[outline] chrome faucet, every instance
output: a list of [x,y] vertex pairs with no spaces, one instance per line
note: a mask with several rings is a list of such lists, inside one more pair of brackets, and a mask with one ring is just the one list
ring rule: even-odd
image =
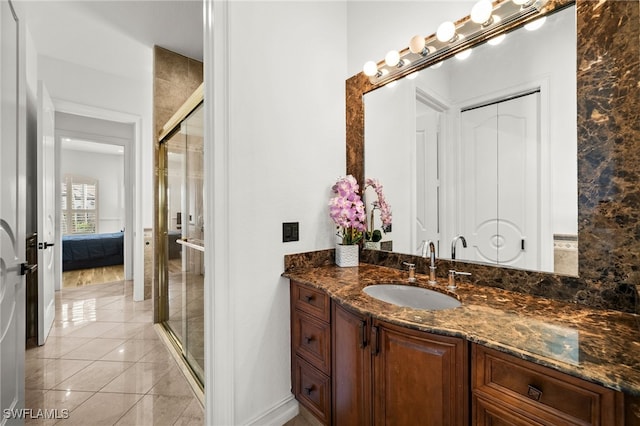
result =
[[451,244],[451,259],[454,260],[456,259],[456,245],[458,240],[461,240],[463,248],[467,248],[467,243],[465,238],[461,235],[457,235],[459,236],[454,237]]
[[429,273],[429,278],[428,283],[432,285],[437,284],[436,277],[436,268],[435,264],[436,252],[435,246],[432,240],[427,241],[423,240],[421,246],[421,256],[425,259],[428,255],[430,260]]
[[430,263],[429,270],[430,274],[428,282],[429,284],[433,285],[437,284],[436,279],[436,265],[435,267],[436,250],[433,241],[429,240],[426,245],[428,244],[429,250]]

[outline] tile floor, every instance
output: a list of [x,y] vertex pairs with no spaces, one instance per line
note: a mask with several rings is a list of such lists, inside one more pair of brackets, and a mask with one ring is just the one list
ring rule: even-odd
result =
[[25,407],[34,410],[41,409],[68,410],[68,418],[57,420],[27,419],[26,424],[87,425],[204,425],[203,409],[177,364],[158,336],[152,324],[152,301],[132,302],[131,282],[120,282],[94,285],[58,292],[56,298],[56,319],[46,344],[40,347],[27,348],[25,359]]

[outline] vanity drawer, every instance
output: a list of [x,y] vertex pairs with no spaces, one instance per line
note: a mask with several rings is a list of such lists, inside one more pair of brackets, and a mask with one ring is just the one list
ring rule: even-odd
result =
[[294,359],[294,368],[295,374],[294,393],[297,399],[323,423],[328,424],[331,417],[330,405],[331,403],[331,385],[330,378],[315,368],[297,355]]
[[330,342],[330,327],[329,323],[321,321],[299,310],[294,310],[293,314],[292,329],[293,348],[295,353],[301,356],[307,361],[326,374],[330,374],[331,365]]
[[530,413],[532,417],[543,420],[543,424],[567,425],[571,424],[590,425],[616,425],[617,412],[616,392],[603,387],[515,357],[478,345],[473,345],[473,395],[496,400],[516,408],[516,412]]
[[493,403],[482,398],[474,396],[472,402],[473,406],[472,413],[472,424],[475,426],[545,426],[545,424],[537,421],[529,416],[523,416],[498,404]]
[[330,299],[327,294],[320,290],[292,281],[291,284],[291,297],[292,305],[296,308],[320,319],[329,323],[330,317]]

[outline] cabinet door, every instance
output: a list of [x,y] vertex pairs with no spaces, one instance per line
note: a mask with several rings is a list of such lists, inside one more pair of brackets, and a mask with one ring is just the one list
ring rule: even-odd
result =
[[333,302],[332,307],[332,332],[333,362],[332,368],[334,380],[333,385],[333,425],[371,425],[370,401],[371,397],[371,357],[368,345],[368,335],[369,329],[367,316],[352,312]]
[[376,425],[465,425],[469,422],[468,354],[467,343],[462,339],[436,335],[404,328],[375,320],[372,328],[373,380],[373,416]]

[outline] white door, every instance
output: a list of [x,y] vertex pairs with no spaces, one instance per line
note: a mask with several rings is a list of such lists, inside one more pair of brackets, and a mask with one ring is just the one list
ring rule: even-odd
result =
[[[25,149],[18,139],[23,137],[18,130],[18,124],[23,122],[19,114],[19,80],[18,55],[18,21],[8,0],[0,0],[0,180],[0,407],[4,410],[18,410],[24,407],[24,360],[25,338],[25,280],[21,270],[22,262],[25,257],[25,206],[24,181]],[[18,424],[23,422],[4,415],[0,419],[0,424]]]
[[418,248],[422,242],[432,240],[437,248],[439,244],[439,181],[438,153],[439,127],[439,120],[440,114],[418,100],[417,107],[415,148],[416,174],[416,192],[415,197],[416,201],[415,218],[416,222],[415,226],[416,234],[412,246]]
[[539,217],[539,190],[537,186],[539,171],[539,92],[464,112],[461,115],[462,133],[462,189],[463,233],[468,243],[468,249],[457,246],[457,258],[474,260],[539,270],[539,235],[537,222]]
[[38,86],[37,137],[38,141],[37,154],[37,187],[38,249],[38,344],[43,345],[47,338],[55,317],[55,283],[54,252],[53,248],[55,237],[55,135],[55,113],[53,103],[43,82],[39,81]]

